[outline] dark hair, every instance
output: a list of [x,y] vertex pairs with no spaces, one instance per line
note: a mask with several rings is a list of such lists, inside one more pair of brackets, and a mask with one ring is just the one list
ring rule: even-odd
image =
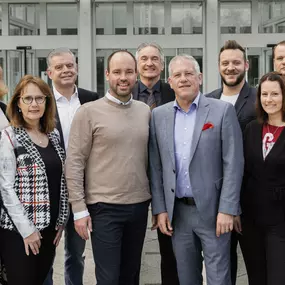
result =
[[285,121],[285,85],[284,80],[282,77],[282,75],[276,72],[270,72],[266,74],[260,79],[259,85],[257,91],[257,97],[256,104],[257,118],[260,123],[264,123],[268,121],[268,115],[264,110],[261,103],[261,88],[262,84],[266,81],[278,82],[281,89],[282,95],[282,121]]
[[246,61],[246,53],[244,48],[234,40],[227,40],[223,46],[220,50],[219,55],[219,60],[220,62],[220,57],[221,53],[225,50],[236,50],[236,49],[240,50],[243,54],[244,61]]
[[15,127],[22,127],[29,128],[29,126],[23,117],[21,112],[19,112],[18,101],[20,97],[23,93],[28,84],[33,84],[37,86],[46,97],[45,107],[45,111],[40,121],[40,125],[41,129],[44,133],[48,133],[54,130],[55,126],[55,119],[56,109],[55,100],[53,95],[47,83],[42,80],[41,78],[30,75],[24,75],[19,82],[16,87],[7,107],[7,115],[10,120],[10,124]]
[[121,52],[122,53],[126,53],[130,55],[133,59],[135,63],[135,72],[137,72],[137,62],[135,57],[132,53],[125,49],[120,49],[122,50],[117,50],[115,51],[108,57],[107,62],[107,71],[110,72],[110,62],[113,56],[116,54]]
[[276,47],[281,45],[285,46],[285,40],[283,41],[282,41],[278,43],[273,47],[272,52],[272,57],[274,61],[275,58],[275,51]]

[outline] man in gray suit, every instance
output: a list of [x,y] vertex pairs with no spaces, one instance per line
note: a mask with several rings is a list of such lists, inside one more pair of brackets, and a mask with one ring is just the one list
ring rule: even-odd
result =
[[202,285],[202,250],[205,261],[208,285],[231,285],[230,272],[230,233],[233,228],[233,217],[238,214],[240,191],[243,173],[243,162],[242,135],[234,108],[231,104],[218,100],[207,98],[200,93],[199,88],[202,82],[202,75],[197,61],[189,55],[178,55],[172,59],[169,65],[169,82],[171,87],[175,92],[176,100],[154,109],[152,114],[150,134],[150,170],[153,214],[157,216],[158,224],[161,232],[172,237],[173,247],[177,262],[177,266],[180,285]]

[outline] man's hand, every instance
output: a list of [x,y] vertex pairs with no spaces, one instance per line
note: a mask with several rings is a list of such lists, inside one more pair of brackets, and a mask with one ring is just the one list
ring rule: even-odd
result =
[[234,219],[234,228],[237,233],[242,234],[242,229],[240,216],[235,216]]
[[168,217],[168,213],[164,212],[157,215],[157,223],[160,230],[163,234],[170,236],[172,236],[173,232],[173,227],[172,229],[170,221]]
[[34,255],[35,255],[39,254],[39,250],[41,245],[41,238],[42,238],[41,234],[37,231],[36,231],[30,235],[26,238],[24,238],[24,243],[26,255],[29,256],[29,247]]
[[228,233],[232,231],[233,229],[233,221],[234,219],[232,215],[222,213],[218,213],[217,218],[216,229],[216,233],[217,237],[225,233]]
[[157,219],[157,215],[153,215],[155,216],[152,216],[152,225],[151,230],[156,230],[158,227]]
[[82,239],[87,240],[89,239],[89,235],[88,231],[89,229],[89,232],[92,232],[92,221],[90,216],[88,216],[74,221],[75,229],[78,234],[79,234]]

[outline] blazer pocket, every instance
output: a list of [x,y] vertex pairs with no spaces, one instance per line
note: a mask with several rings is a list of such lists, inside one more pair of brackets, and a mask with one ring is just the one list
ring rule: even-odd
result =
[[221,190],[223,182],[223,178],[224,177],[220,178],[214,182],[215,184],[215,186],[217,190]]

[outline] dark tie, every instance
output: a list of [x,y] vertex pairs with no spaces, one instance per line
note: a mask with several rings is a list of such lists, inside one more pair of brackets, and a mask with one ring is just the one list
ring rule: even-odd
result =
[[150,108],[151,110],[156,107],[156,102],[153,90],[151,89],[147,89],[148,93],[149,91],[149,96],[147,100],[147,104]]

